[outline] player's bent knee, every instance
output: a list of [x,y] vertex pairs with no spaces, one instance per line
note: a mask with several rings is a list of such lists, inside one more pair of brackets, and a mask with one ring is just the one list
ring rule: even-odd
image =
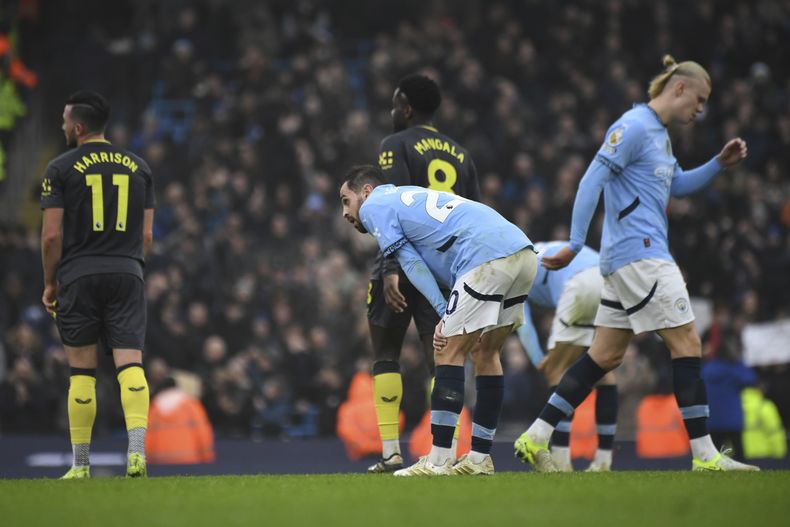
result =
[[132,349],[113,349],[113,356],[116,368],[120,368],[129,364],[142,364],[142,350]]
[[625,354],[625,350],[621,351],[616,349],[612,350],[595,350],[591,349],[589,353],[590,356],[599,367],[609,372],[617,368],[622,362]]
[[673,359],[679,358],[690,357],[698,358],[701,357],[701,341],[699,336],[693,323],[688,324],[677,328],[659,331],[660,335],[670,350],[671,355]]

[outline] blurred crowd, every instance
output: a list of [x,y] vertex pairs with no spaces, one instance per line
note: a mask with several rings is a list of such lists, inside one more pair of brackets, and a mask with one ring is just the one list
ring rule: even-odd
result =
[[[790,36],[790,3],[780,0],[682,2],[625,0],[557,2],[328,1],[204,2],[131,2],[109,8],[95,2],[58,2],[55,22],[42,17],[38,69],[45,85],[55,133],[66,92],[92,81],[114,105],[109,139],[140,154],[152,166],[157,188],[154,252],[147,265],[148,335],[145,354],[152,390],[182,370],[197,376],[200,395],[218,434],[233,437],[332,435],[336,410],[355,371],[370,367],[365,300],[374,240],[353,231],[339,215],[336,181],[350,165],[376,162],[378,144],[391,130],[389,110],[394,86],[403,75],[419,70],[438,80],[444,97],[434,124],[470,150],[480,173],[483,199],[525,230],[533,240],[566,239],[577,185],[610,124],[634,103],[646,100],[647,81],[660,70],[663,53],[704,64],[711,74],[714,89],[704,115],[692,128],[672,131],[675,155],[684,168],[692,168],[716,154],[727,139],[740,135],[749,143],[749,159],[698,195],[670,203],[670,245],[693,295],[711,300],[726,330],[738,332],[748,322],[790,317],[790,69],[784,55]],[[53,325],[40,308],[41,277],[37,230],[8,224],[0,229],[0,433],[64,431],[68,368]],[[643,394],[666,389],[668,364],[661,364],[658,341],[649,337],[637,339],[619,373],[623,408],[632,408]],[[505,419],[524,424],[544,403],[545,387],[514,339],[504,350],[508,390]],[[406,426],[416,424],[425,408],[426,363],[411,339],[404,350]],[[123,429],[116,383],[108,360],[99,379],[98,433]],[[80,26],[84,41],[67,43],[65,27]],[[600,238],[600,215],[587,240],[594,247]],[[787,379],[787,369],[766,371],[764,379]],[[86,21],[79,14],[87,3],[100,18]],[[58,75],[73,65],[76,75]]]

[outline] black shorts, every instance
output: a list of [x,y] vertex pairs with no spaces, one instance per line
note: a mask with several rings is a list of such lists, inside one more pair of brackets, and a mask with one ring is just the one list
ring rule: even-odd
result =
[[56,322],[63,343],[69,346],[78,347],[96,344],[101,340],[108,348],[107,352],[118,348],[142,350],[145,341],[146,321],[146,305],[143,281],[135,275],[124,273],[86,275],[77,279],[64,286],[60,286],[57,295]]
[[369,285],[368,300],[368,317],[371,325],[387,328],[407,328],[413,317],[419,335],[432,334],[440,319],[433,307],[428,301],[411,283],[402,271],[400,271],[399,288],[406,300],[408,307],[401,313],[394,312],[385,302],[383,290],[383,279],[372,279]]

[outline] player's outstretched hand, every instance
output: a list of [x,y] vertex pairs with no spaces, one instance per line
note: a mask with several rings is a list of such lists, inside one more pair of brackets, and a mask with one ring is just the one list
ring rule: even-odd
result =
[[397,313],[402,313],[407,306],[405,298],[399,289],[399,276],[396,272],[395,274],[384,275],[383,280],[384,298],[386,303],[391,309]]
[[447,345],[448,339],[442,335],[443,321],[440,321],[437,325],[434,332],[433,338],[433,342],[434,352],[439,352]]
[[727,142],[716,158],[720,165],[726,168],[732,167],[747,157],[748,151],[746,142],[740,138],[736,138]]
[[56,305],[57,285],[46,285],[44,291],[42,295],[42,302],[46,310],[50,315],[54,317],[56,313],[55,312]]
[[557,270],[565,267],[576,257],[576,253],[571,250],[569,246],[564,247],[553,256],[543,256],[541,260],[543,267],[550,270]]

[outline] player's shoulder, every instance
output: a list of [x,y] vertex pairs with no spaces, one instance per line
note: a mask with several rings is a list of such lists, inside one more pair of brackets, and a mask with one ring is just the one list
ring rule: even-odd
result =
[[386,136],[382,140],[380,144],[382,149],[386,147],[391,148],[397,145],[403,144],[409,140],[411,136],[410,137],[409,131],[412,129],[408,128]]
[[644,131],[650,123],[650,119],[655,119],[651,113],[653,111],[648,109],[647,105],[639,104],[630,109],[621,115],[610,128],[621,127],[627,130],[634,131]]
[[60,173],[66,172],[80,156],[79,148],[73,148],[52,159],[47,166],[48,171],[52,169]]
[[609,149],[616,149],[621,143],[634,144],[640,140],[646,130],[646,118],[644,110],[640,106],[636,106],[620,116],[608,129],[605,140],[605,146]]
[[400,187],[390,184],[378,185],[360,207],[360,211],[374,209],[378,206],[385,205],[399,199],[398,195],[401,190],[409,187]]
[[114,150],[122,154],[122,156],[126,156],[128,157],[145,172],[150,175],[151,171],[150,167],[144,159],[135,153],[124,148],[112,145]]

